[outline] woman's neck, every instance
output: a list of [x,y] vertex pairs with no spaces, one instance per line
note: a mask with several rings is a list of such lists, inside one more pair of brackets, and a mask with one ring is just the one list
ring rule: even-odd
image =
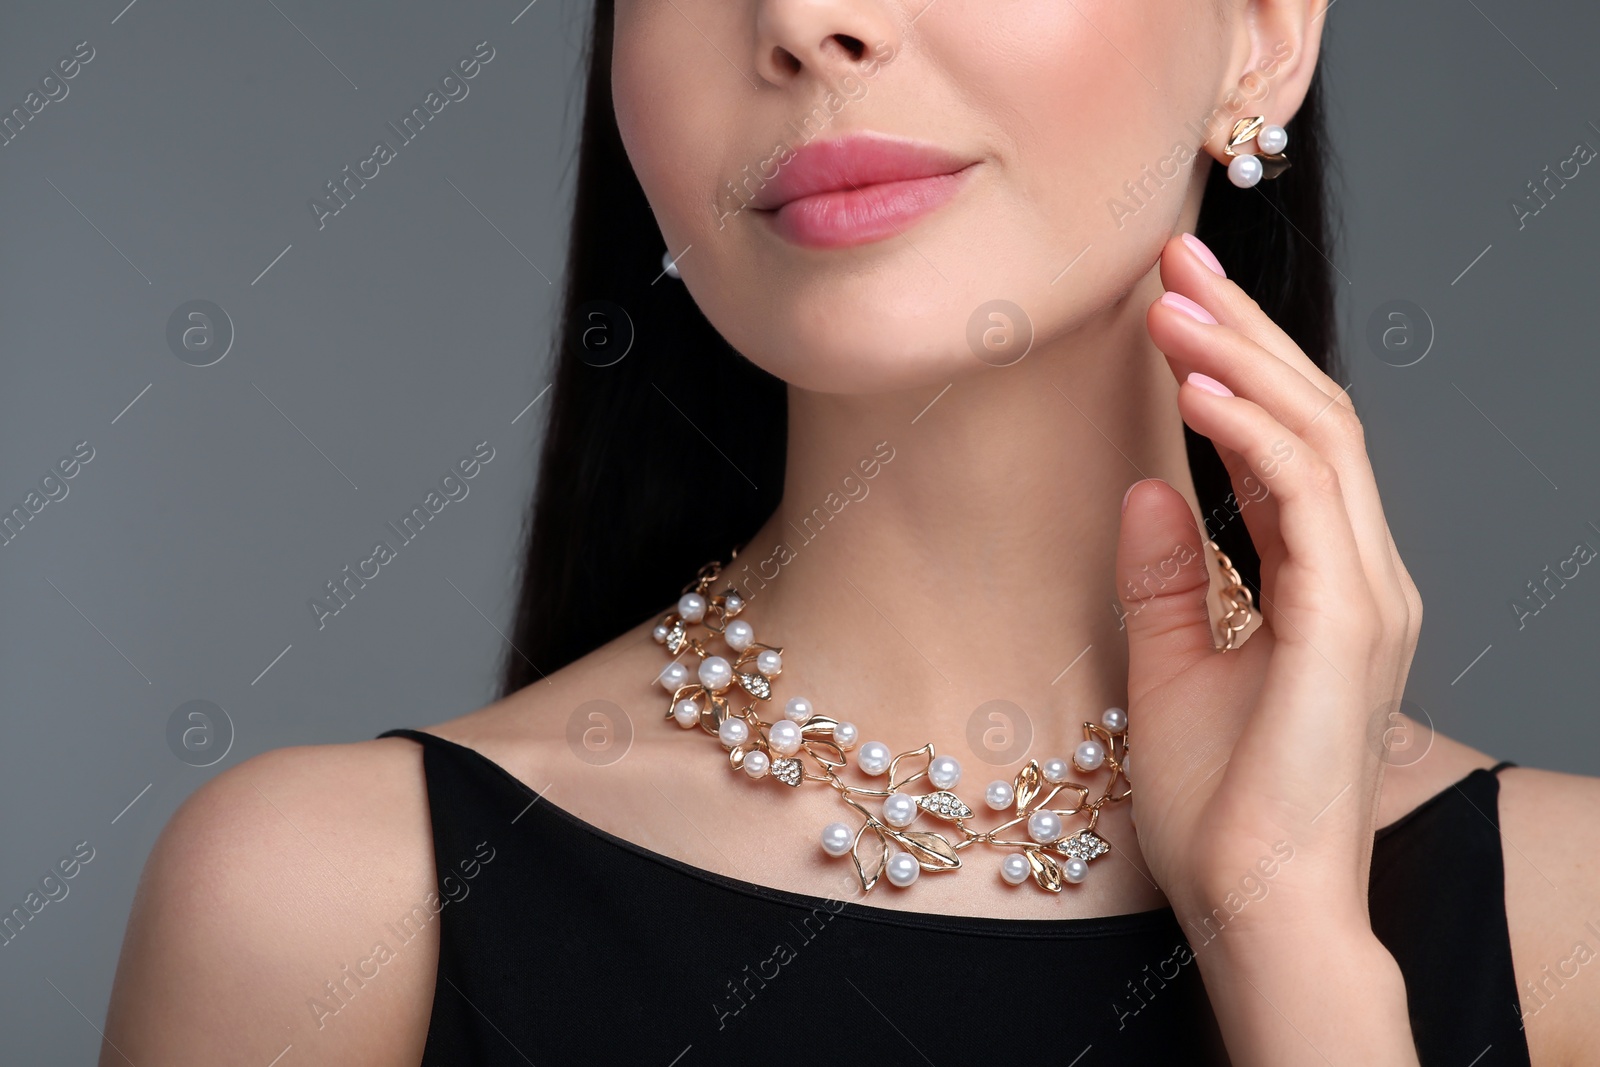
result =
[[993,700],[1022,708],[1037,740],[1030,754],[1067,752],[1081,737],[1081,721],[1125,700],[1126,647],[1112,575],[1124,490],[1141,477],[1163,477],[1194,500],[1172,372],[1144,329],[1145,309],[1161,290],[1154,272],[1093,328],[1036,348],[1012,367],[986,367],[944,386],[888,395],[844,396],[790,390],[788,455],[784,499],[727,573],[746,597],[758,640],[786,648],[780,695],[807,695],[821,713],[855,721],[866,735],[899,750],[934,740],[942,753],[971,753],[985,730],[1016,714]]

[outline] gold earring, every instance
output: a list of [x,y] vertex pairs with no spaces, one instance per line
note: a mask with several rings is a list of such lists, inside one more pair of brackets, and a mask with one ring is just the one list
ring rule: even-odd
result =
[[[1278,177],[1291,165],[1284,154],[1288,138],[1287,133],[1282,126],[1266,124],[1264,115],[1238,119],[1234,125],[1228,142],[1223,151],[1229,157],[1228,174],[1232,183],[1241,188],[1252,188],[1264,178],[1271,179]],[[1256,144],[1256,152],[1242,154],[1236,150],[1253,139]]]

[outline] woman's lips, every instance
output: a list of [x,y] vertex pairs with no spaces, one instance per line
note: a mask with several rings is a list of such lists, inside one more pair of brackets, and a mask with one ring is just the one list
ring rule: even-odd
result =
[[788,241],[808,248],[843,248],[888,238],[954,197],[974,163],[932,145],[871,134],[858,134],[805,145],[765,184],[750,204]]
[[774,211],[764,213],[779,234],[794,244],[811,248],[844,248],[873,242],[897,235],[916,220],[943,205],[957,193],[970,167],[957,172],[921,178],[876,183],[842,191],[820,193],[790,201]]

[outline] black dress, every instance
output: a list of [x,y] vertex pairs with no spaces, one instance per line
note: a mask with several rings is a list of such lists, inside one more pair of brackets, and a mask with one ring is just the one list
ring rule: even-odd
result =
[[[1043,1065],[1070,1067],[1228,1063],[1190,944],[1170,908],[1104,918],[1027,920],[916,914],[772,889],[696,868],[608,833],[547,801],[480,753],[429,733],[390,730],[423,744],[440,901],[387,928],[401,944],[437,914],[441,952],[423,1067],[457,1064],[641,1064],[662,1067],[708,1064]],[[1414,1035],[1424,1067],[1529,1065],[1510,953],[1497,813],[1498,779],[1494,770],[1476,770],[1376,835],[1369,895],[1372,925],[1404,974]]]

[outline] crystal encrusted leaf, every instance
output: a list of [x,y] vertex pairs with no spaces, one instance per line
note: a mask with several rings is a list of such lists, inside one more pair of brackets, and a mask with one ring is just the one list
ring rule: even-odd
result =
[[803,767],[800,760],[794,757],[784,757],[772,761],[770,773],[773,777],[785,784],[792,787],[797,787],[803,779]]
[[947,791],[939,791],[916,798],[917,804],[923,810],[942,819],[953,821],[971,818],[974,812],[956,795]]
[[687,631],[684,621],[679,619],[670,626],[665,643],[669,651],[676,655],[682,651],[687,643]]
[[1065,856],[1089,861],[1109,852],[1110,844],[1093,831],[1082,829],[1054,843],[1051,847]]
[[770,699],[772,690],[769,680],[759,673],[748,673],[742,672],[737,675],[739,684],[747,691],[758,698],[764,700]]

